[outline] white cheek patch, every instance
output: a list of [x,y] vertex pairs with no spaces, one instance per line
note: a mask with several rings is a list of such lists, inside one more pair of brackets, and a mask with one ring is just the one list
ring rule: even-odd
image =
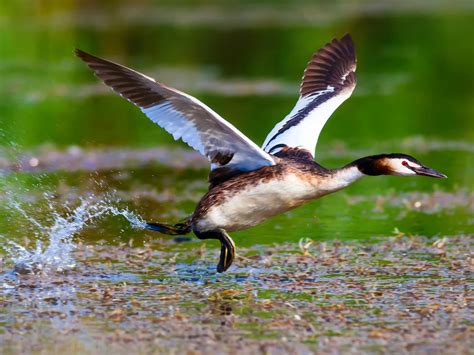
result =
[[408,161],[405,159],[390,159],[390,165],[392,172],[393,175],[405,176],[409,176],[416,175],[416,174],[413,170],[403,164],[405,163],[412,167],[419,167],[419,165],[410,161]]

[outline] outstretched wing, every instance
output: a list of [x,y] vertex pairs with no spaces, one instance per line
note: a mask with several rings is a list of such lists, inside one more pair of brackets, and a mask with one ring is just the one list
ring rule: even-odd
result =
[[133,70],[112,62],[91,55],[76,48],[76,55],[82,59],[95,73],[103,82],[123,97],[137,106],[154,122],[173,135],[175,140],[181,139],[210,160],[212,170],[217,168],[224,167],[228,170],[251,171],[262,167],[276,164],[270,156],[232,125],[203,103],[191,96],[157,82],[153,79]]
[[300,97],[292,111],[280,122],[276,125],[266,138],[262,148],[267,152],[274,154],[285,147],[300,148],[306,149],[314,156],[315,149],[320,132],[330,116],[352,93],[356,84],[355,72],[356,68],[356,58],[354,45],[351,36],[347,34],[339,40],[334,39],[319,50],[313,55],[305,70],[300,88]]

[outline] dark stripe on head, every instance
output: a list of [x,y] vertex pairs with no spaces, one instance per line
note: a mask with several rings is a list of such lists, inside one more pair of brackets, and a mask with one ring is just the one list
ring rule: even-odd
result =
[[413,157],[409,155],[401,153],[391,153],[389,154],[381,154],[364,157],[356,160],[347,165],[350,166],[357,166],[359,170],[363,173],[367,175],[373,176],[380,175],[390,175],[392,172],[392,168],[390,165],[390,159],[403,159],[421,165],[421,163]]

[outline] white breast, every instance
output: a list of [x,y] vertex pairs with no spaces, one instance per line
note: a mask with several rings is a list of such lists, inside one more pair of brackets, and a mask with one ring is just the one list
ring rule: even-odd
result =
[[315,194],[314,186],[310,182],[292,174],[282,179],[271,180],[252,185],[247,188],[232,195],[221,204],[217,204],[211,207],[206,215],[197,222],[196,229],[200,231],[213,230],[211,229],[222,228],[228,231],[232,231],[244,229],[255,225],[273,216],[289,210],[302,204],[314,198]]
[[194,229],[202,232],[222,228],[228,231],[242,230],[255,225],[271,217],[292,209],[304,203],[341,189],[363,176],[356,167],[350,167],[333,175],[309,177],[297,172],[290,173],[275,179],[263,180],[256,184],[249,183],[248,187],[234,193],[229,193],[229,197],[223,199],[223,203],[216,204],[210,207],[206,214],[201,217],[195,224]]

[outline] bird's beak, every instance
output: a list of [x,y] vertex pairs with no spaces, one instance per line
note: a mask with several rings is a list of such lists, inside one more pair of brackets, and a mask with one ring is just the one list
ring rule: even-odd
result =
[[409,167],[418,175],[427,176],[437,178],[447,178],[447,176],[435,170],[425,166],[421,166],[419,167]]

